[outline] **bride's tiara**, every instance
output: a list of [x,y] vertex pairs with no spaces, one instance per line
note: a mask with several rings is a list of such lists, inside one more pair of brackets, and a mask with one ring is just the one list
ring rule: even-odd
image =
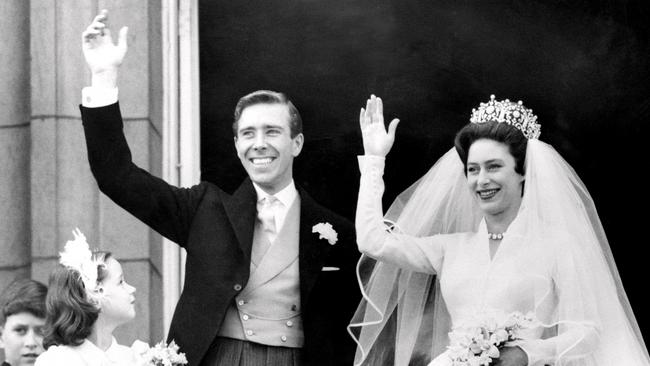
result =
[[536,122],[537,116],[533,114],[532,109],[525,108],[521,100],[517,103],[512,102],[507,99],[500,101],[495,100],[495,95],[491,95],[488,103],[480,103],[478,109],[473,109],[470,121],[472,123],[483,123],[491,121],[504,122],[509,124],[520,130],[527,139],[535,139],[539,138],[541,126]]

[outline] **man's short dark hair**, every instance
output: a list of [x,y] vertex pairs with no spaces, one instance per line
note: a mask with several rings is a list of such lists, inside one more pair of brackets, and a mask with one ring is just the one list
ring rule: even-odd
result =
[[237,103],[234,114],[233,131],[234,136],[237,137],[238,122],[245,108],[259,104],[281,104],[287,106],[290,118],[289,119],[290,133],[292,138],[301,133],[302,133],[302,119],[297,109],[290,99],[283,93],[266,90],[259,90],[242,97]]
[[20,279],[13,282],[5,289],[0,297],[0,325],[4,325],[9,316],[25,312],[29,313],[39,318],[45,318],[45,301],[47,293],[47,288],[43,283],[29,279]]

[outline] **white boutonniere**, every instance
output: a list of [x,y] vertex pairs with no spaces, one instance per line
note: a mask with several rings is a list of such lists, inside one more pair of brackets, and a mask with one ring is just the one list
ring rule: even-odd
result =
[[330,243],[328,244],[334,245],[338,240],[338,234],[333,228],[331,224],[326,222],[327,223],[318,223],[312,227],[312,233],[319,233],[319,239],[325,239]]

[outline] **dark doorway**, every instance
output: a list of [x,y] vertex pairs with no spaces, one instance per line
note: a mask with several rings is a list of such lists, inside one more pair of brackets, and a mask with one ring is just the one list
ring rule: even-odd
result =
[[520,99],[536,112],[542,125],[541,139],[553,145],[578,172],[595,200],[623,280],[640,326],[650,328],[650,316],[642,311],[650,307],[650,301],[644,296],[646,257],[638,254],[646,244],[641,229],[646,222],[633,208],[648,187],[643,177],[650,106],[649,7],[643,1],[545,1],[319,0],[213,0],[200,2],[200,40],[202,179],[214,182],[229,192],[235,189],[245,176],[234,151],[231,127],[233,109],[239,97],[260,88],[286,92],[294,101],[304,118],[305,147],[295,169],[296,182],[307,189],[316,200],[345,216],[353,218],[358,186],[357,154],[363,153],[358,126],[358,112],[371,92],[383,97],[387,118],[399,117],[402,121],[394,148],[387,161],[385,207],[403,190],[421,176],[452,144],[454,133],[468,121],[471,109],[494,93],[498,98]]

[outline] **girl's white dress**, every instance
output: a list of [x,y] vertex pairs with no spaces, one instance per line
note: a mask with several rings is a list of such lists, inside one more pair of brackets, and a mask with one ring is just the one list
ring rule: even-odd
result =
[[118,344],[114,337],[111,346],[105,351],[103,351],[91,342],[86,339],[80,346],[52,346],[38,357],[34,366],[131,366],[140,364],[140,360],[137,353],[133,348]]

